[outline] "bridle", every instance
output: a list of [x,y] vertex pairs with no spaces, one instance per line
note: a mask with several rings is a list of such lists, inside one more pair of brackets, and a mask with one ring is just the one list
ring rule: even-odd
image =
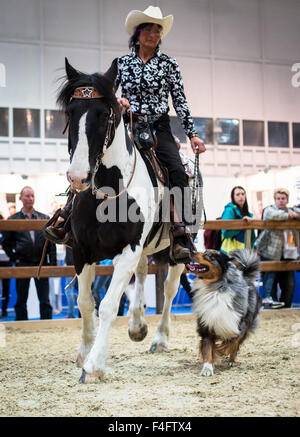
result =
[[[102,152],[97,155],[96,160],[95,166],[91,177],[92,189],[92,193],[99,199],[107,200],[112,200],[117,198],[121,196],[128,188],[133,178],[135,172],[136,164],[136,148],[134,143],[132,125],[132,112],[130,108],[130,128],[134,152],[134,162],[133,169],[131,175],[127,184],[118,194],[114,196],[110,196],[102,191],[95,183],[95,177],[102,162],[102,159],[105,153],[108,148],[112,143],[115,135],[116,121],[116,115],[114,112],[112,107],[110,107],[110,112],[105,136],[103,146]],[[76,88],[73,93],[72,98],[77,99],[82,99],[87,100],[104,98],[104,96],[97,91],[94,87],[89,86],[85,86]],[[66,130],[68,123],[65,129]]]

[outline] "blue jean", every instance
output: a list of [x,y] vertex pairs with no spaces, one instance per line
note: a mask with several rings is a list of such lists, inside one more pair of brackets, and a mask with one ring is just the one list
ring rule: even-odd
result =
[[[99,310],[100,303],[102,299],[101,293],[101,289],[104,288],[104,291],[103,296],[105,295],[110,285],[112,277],[110,276],[97,276],[95,279],[94,285],[92,293],[93,297],[94,297],[96,309]],[[126,300],[126,296],[124,292],[123,294],[120,301],[118,312],[118,316],[122,316],[124,311],[124,305]]]
[[[77,295],[78,294],[74,293],[74,284],[76,283],[74,283],[70,285],[65,291],[68,304],[68,317],[71,318],[75,318],[74,306],[77,300]],[[73,278],[69,277],[67,278],[66,279],[66,285],[70,283]]]
[[96,276],[93,289],[92,294],[95,300],[95,304],[97,309],[99,309],[99,306],[102,299],[101,294],[101,289],[104,288],[104,294],[105,294],[110,284],[111,280],[111,276]]
[[[265,272],[264,271],[262,281],[263,279],[263,299],[270,298],[271,296],[273,285],[276,277],[276,273],[278,272],[272,271],[268,272]],[[271,259],[261,256],[261,261],[272,261]]]
[[[277,282],[280,286],[281,292],[280,301],[284,302],[286,308],[290,308],[292,304],[293,295],[295,286],[294,273],[293,271],[287,271],[277,272],[263,272],[263,299],[272,297],[272,290],[273,292],[273,297],[275,297],[276,293],[273,286],[277,286]],[[271,260],[261,256],[261,261],[273,261]]]

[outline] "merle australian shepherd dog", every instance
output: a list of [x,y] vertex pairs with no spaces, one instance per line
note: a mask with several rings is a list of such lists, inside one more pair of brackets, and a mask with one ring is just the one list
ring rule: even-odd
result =
[[203,253],[198,253],[194,258],[201,266],[201,273],[197,273],[198,278],[194,280],[193,291],[194,295],[193,300],[194,311],[197,317],[197,329],[201,338],[199,348],[203,361],[201,375],[208,376],[213,375],[213,365],[219,356],[229,355],[229,366],[234,364],[239,348],[250,332],[258,325],[258,315],[261,305],[261,300],[254,283],[259,271],[259,259],[255,251],[245,249],[233,251],[229,255],[213,250],[207,250]]

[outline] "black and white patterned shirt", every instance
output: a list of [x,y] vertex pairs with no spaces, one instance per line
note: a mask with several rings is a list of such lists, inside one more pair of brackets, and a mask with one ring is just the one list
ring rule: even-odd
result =
[[133,113],[153,115],[167,114],[169,110],[168,101],[169,92],[171,94],[174,108],[180,120],[186,135],[190,137],[197,134],[191,114],[186,100],[181,73],[176,59],[163,53],[158,49],[153,57],[144,64],[140,57],[136,53],[134,47],[131,53],[118,58],[117,62],[118,68],[118,73],[116,79],[116,90],[120,84],[123,97],[129,100]]

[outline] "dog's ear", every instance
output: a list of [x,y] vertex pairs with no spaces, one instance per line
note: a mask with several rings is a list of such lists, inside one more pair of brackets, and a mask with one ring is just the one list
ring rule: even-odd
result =
[[228,268],[228,264],[233,258],[224,253],[220,251],[215,253],[215,258],[220,266],[223,272],[225,272]]

